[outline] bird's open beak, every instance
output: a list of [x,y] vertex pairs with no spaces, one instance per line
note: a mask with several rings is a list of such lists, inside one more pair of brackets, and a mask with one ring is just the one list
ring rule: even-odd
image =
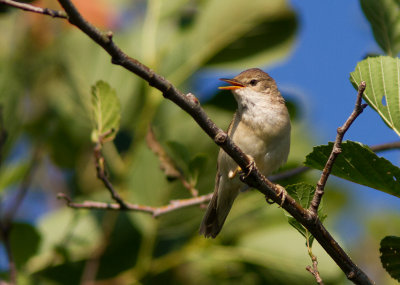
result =
[[244,85],[233,79],[228,79],[222,78],[219,80],[224,81],[232,85],[228,86],[224,86],[218,87],[219,89],[228,90],[232,90],[239,89],[245,87]]

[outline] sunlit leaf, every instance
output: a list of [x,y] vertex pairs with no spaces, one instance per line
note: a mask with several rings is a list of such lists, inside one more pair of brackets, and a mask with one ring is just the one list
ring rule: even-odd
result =
[[386,56],[382,56],[378,57],[368,58],[358,63],[354,71],[350,73],[350,78],[355,88],[359,85],[361,81],[366,81],[366,89],[364,93],[364,98],[372,108],[377,111],[387,125],[400,135],[400,59]]
[[[332,170],[332,174],[347,180],[379,190],[395,196],[400,197],[400,169],[384,158],[378,156],[367,146],[357,142],[347,141],[342,144],[342,153],[337,157]],[[310,167],[321,170],[323,169],[329,156],[333,146],[332,142],[327,145],[323,145],[314,147],[313,152],[307,155],[305,164]]]
[[376,41],[387,55],[396,56],[400,50],[400,6],[398,0],[360,0],[361,6],[365,15],[370,23]]
[[380,255],[382,265],[390,275],[390,276],[400,282],[400,237],[394,236],[387,236],[381,240],[380,247],[381,257]]
[[92,88],[92,98],[93,118],[94,128],[92,132],[92,142],[103,142],[111,140],[115,137],[116,133],[119,128],[120,118],[120,103],[116,94],[115,90],[110,87],[109,84],[103,81],[98,81]]

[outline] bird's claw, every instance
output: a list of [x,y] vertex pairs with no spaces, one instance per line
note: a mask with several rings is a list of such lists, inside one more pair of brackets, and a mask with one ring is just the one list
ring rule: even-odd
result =
[[[278,191],[277,196],[281,198],[281,202],[279,206],[280,207],[282,207],[286,199],[287,195],[286,189],[281,186],[282,185],[276,184],[277,189]],[[267,197],[266,198],[266,202],[269,204],[273,204],[275,203],[271,198]]]
[[276,184],[277,190],[278,188],[278,192],[277,196],[281,198],[280,208],[281,207],[282,207],[285,201],[287,196],[287,192],[286,192],[285,188],[278,184]]
[[256,166],[255,161],[253,157],[249,155],[246,156],[248,157],[250,161],[246,168],[247,170],[247,171],[245,174],[242,170],[241,173],[241,177],[240,177],[242,181],[248,177],[251,172],[252,172],[255,167]]

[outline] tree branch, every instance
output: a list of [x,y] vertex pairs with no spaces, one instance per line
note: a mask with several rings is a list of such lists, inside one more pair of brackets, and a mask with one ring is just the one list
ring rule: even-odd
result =
[[63,193],[59,193],[57,198],[64,199],[69,207],[79,209],[98,209],[117,210],[115,211],[123,210],[127,210],[141,212],[150,213],[153,217],[157,217],[173,211],[191,206],[198,205],[208,202],[211,200],[213,193],[191,198],[178,200],[172,200],[169,204],[159,207],[155,207],[144,205],[125,203],[125,208],[121,208],[121,205],[118,203],[108,203],[93,201],[85,201],[81,203],[77,203],[73,202],[68,196]]
[[400,141],[396,141],[396,142],[387,143],[376,145],[370,147],[372,151],[377,152],[386,151],[395,149],[399,149],[400,147]]
[[312,268],[311,266],[307,266],[306,269],[308,271],[313,275],[319,285],[324,285],[322,278],[320,276],[318,268],[318,263],[317,258],[312,252],[312,247],[311,249],[309,238],[306,238],[306,242],[308,253],[312,261]]
[[12,7],[35,13],[37,13],[50,16],[54,18],[62,18],[67,19],[68,17],[66,13],[62,11],[59,11],[46,8],[41,8],[30,4],[9,0],[0,0],[0,4],[2,3],[6,5],[12,6]]
[[341,145],[345,134],[351,125],[355,120],[363,111],[367,104],[361,104],[362,100],[362,96],[366,88],[366,84],[363,80],[358,87],[358,92],[355,106],[353,111],[346,121],[343,125],[337,129],[337,135],[330,155],[323,170],[320,178],[317,183],[316,190],[314,194],[313,198],[310,204],[309,210],[311,214],[317,216],[318,208],[320,204],[322,197],[324,194],[324,189],[327,181],[332,170],[333,165],[337,157],[341,152]]
[[95,159],[95,164],[97,175],[97,176],[103,183],[110,193],[112,198],[113,199],[120,205],[120,209],[123,210],[127,209],[127,205],[114,188],[107,175],[105,171],[105,161],[101,150],[102,146],[100,141],[95,146],[93,151]]
[[86,21],[79,13],[70,0],[59,0],[59,2],[67,13],[69,22],[76,26],[110,54],[113,64],[120,65],[147,81],[149,85],[161,91],[164,97],[172,101],[192,116],[198,124],[227,154],[231,156],[234,160],[248,175],[243,179],[245,183],[258,190],[270,199],[279,204],[289,213],[312,233],[326,251],[338,265],[346,275],[348,279],[357,284],[372,284],[372,282],[368,277],[361,269],[357,267],[324,227],[318,217],[310,214],[310,212],[303,208],[289,195],[285,195],[285,199],[280,195],[283,187],[274,184],[263,176],[256,167],[248,168],[251,164],[249,159],[233,142],[226,133],[215,125],[200,106],[198,99],[192,94],[183,94],[174,86],[168,81],[161,76],[155,73],[149,68],[138,61],[126,55],[112,40],[112,32],[103,33]]

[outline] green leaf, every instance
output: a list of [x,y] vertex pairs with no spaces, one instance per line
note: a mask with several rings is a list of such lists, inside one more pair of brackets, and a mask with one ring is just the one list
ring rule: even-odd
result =
[[[332,174],[347,180],[379,190],[395,196],[400,197],[400,169],[384,158],[378,156],[367,146],[357,142],[347,141],[342,144],[342,153],[337,157],[332,170]],[[324,167],[333,147],[333,143],[332,142],[327,145],[323,145],[314,147],[313,152],[307,155],[306,158],[305,165],[317,169],[322,170]]]
[[394,236],[387,236],[381,240],[380,247],[381,257],[380,255],[382,265],[390,275],[390,276],[400,282],[400,237]]
[[198,8],[202,12],[197,14],[191,26],[182,33],[173,41],[168,41],[169,45],[162,66],[161,73],[166,75],[174,84],[179,84],[204,64],[215,66],[219,68],[237,68],[263,66],[281,59],[288,54],[294,42],[297,18],[285,0],[272,0],[268,1],[260,0],[249,1],[235,0],[210,0],[202,1]]
[[387,55],[396,56],[400,50],[400,6],[398,0],[360,0],[361,6],[366,17],[370,23],[376,41]]
[[[297,184],[290,185],[286,187],[286,190],[290,196],[291,196],[304,208],[308,208],[312,200],[315,190],[315,186],[310,185],[305,183],[299,183]],[[289,224],[295,228],[302,235],[307,239],[311,248],[314,240],[314,238],[308,230],[289,214],[285,213],[287,215]],[[321,222],[327,217],[323,213],[323,208],[321,203],[318,211],[318,215]]]
[[92,132],[92,141],[96,143],[99,142],[103,142],[113,140],[119,128],[120,120],[120,108],[121,108],[119,100],[116,94],[115,90],[110,87],[109,84],[103,81],[98,81],[96,85],[92,86],[92,99],[93,117],[94,128]]
[[36,228],[31,225],[24,223],[13,223],[11,233],[10,235],[11,249],[16,264],[19,269],[24,265],[25,265],[27,261],[37,253],[41,241],[41,237]]
[[190,160],[189,165],[189,171],[193,184],[196,185],[198,178],[201,172],[205,168],[207,160],[207,155],[203,154],[197,154],[194,158]]
[[386,56],[379,56],[381,57],[368,58],[358,63],[354,71],[350,74],[350,78],[355,88],[359,85],[361,81],[366,81],[366,89],[364,93],[364,98],[373,109],[378,112],[386,124],[396,132],[400,137],[400,68],[399,70],[400,62],[399,58],[393,58]]

